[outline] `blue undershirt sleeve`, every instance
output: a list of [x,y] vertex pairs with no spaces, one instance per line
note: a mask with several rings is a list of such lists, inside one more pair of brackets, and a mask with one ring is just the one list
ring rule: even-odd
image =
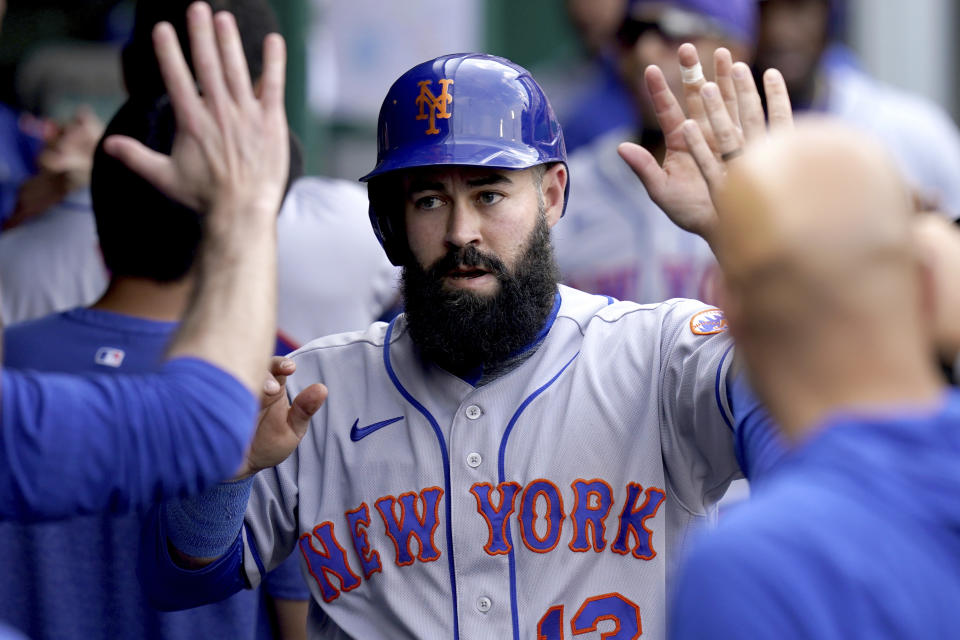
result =
[[237,534],[224,553],[214,562],[201,569],[188,569],[179,567],[171,557],[168,545],[169,534],[164,505],[152,509],[146,518],[142,527],[137,571],[144,595],[151,606],[162,611],[180,610],[221,601],[248,586],[242,571],[244,549],[242,536]]
[[752,482],[762,480],[770,471],[776,467],[787,451],[787,445],[773,419],[755,395],[743,373],[731,373],[728,379],[729,402],[733,412],[735,424],[735,454],[745,477]]
[[158,374],[83,376],[3,370],[0,391],[0,520],[37,521],[105,511],[117,513],[144,508],[157,501],[196,493],[231,475],[239,466],[255,425],[257,399],[234,377],[207,362],[191,358],[180,358],[167,362]]
[[311,596],[300,569],[300,553],[292,553],[285,561],[264,576],[262,586],[273,599],[295,600],[309,600]]

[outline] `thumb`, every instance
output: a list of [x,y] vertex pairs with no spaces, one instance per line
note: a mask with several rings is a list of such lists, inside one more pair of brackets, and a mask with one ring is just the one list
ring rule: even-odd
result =
[[654,197],[665,189],[667,179],[667,175],[650,152],[640,145],[629,142],[623,142],[618,147],[618,152],[620,156],[640,179],[649,194]]
[[169,156],[150,149],[137,140],[127,136],[119,135],[110,135],[104,142],[104,150],[110,155],[121,161],[131,170],[149,182],[162,193],[188,207],[197,209],[200,203],[192,201],[180,192],[179,185],[173,164]]
[[324,384],[315,383],[302,390],[293,401],[288,414],[287,422],[292,431],[300,438],[304,436],[308,427],[310,419],[320,409],[327,397],[328,391]]

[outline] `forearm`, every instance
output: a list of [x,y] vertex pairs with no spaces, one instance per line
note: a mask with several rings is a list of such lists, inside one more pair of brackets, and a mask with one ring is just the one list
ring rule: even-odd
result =
[[276,621],[278,637],[282,640],[307,640],[307,634],[306,630],[309,607],[309,600],[295,600],[270,598],[269,603],[272,607]]
[[[275,342],[276,310],[276,211],[264,211],[250,216],[224,216],[213,210],[207,220],[232,222],[232,228],[208,229],[201,249],[197,281],[192,300],[169,351],[170,357],[189,356],[205,360],[232,374],[254,393],[258,391]],[[264,207],[259,205],[220,201],[215,207]]]
[[241,481],[221,483],[207,491],[198,495],[166,503],[160,507],[160,517],[167,535],[167,541],[172,560],[181,568],[193,570],[200,569],[215,562],[229,550],[238,536],[243,525],[243,520],[253,481],[251,477]]
[[257,401],[235,378],[205,362],[180,359],[168,363],[160,373],[134,376],[74,376],[4,371],[0,403],[0,519],[41,520],[109,510],[115,512],[144,508],[155,500],[195,493],[231,475],[239,465],[254,427]]
[[190,608],[222,600],[248,586],[242,573],[244,546],[241,535],[236,535],[229,547],[220,557],[200,568],[184,568],[171,555],[165,508],[158,507],[151,510],[143,527],[137,573],[144,593],[151,606],[162,611],[169,611]]
[[161,22],[154,28],[152,41],[178,124],[170,155],[161,154],[126,136],[111,136],[104,140],[104,149],[127,164],[167,196],[203,214],[206,228],[197,261],[197,288],[170,351],[171,356],[189,355],[210,362],[229,372],[255,393],[260,386],[272,349],[276,320],[276,220],[289,170],[289,134],[284,108],[286,48],[281,36],[272,33],[264,39],[262,72],[257,90],[251,85],[237,23],[224,11],[214,16],[208,3],[195,2],[187,10],[187,25],[197,78],[192,77],[172,25]]

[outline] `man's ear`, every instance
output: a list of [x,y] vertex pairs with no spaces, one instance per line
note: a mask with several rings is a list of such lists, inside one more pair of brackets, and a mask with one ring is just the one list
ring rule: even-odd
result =
[[952,225],[942,218],[928,214],[917,216],[914,230],[916,241],[919,299],[921,318],[929,331],[934,345],[944,362],[953,362],[960,353],[960,334],[955,319],[960,308],[960,296],[953,284],[960,269],[960,235]]
[[548,226],[552,227],[561,217],[564,210],[566,189],[568,178],[567,166],[562,162],[557,162],[548,168],[544,174],[541,185],[546,218]]

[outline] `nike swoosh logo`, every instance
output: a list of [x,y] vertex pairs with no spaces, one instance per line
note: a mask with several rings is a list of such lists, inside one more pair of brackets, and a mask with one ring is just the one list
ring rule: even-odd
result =
[[372,424],[361,428],[359,426],[359,417],[354,423],[351,428],[350,435],[351,440],[356,442],[376,431],[386,426],[387,426],[404,419],[404,416],[398,417],[378,422]]

